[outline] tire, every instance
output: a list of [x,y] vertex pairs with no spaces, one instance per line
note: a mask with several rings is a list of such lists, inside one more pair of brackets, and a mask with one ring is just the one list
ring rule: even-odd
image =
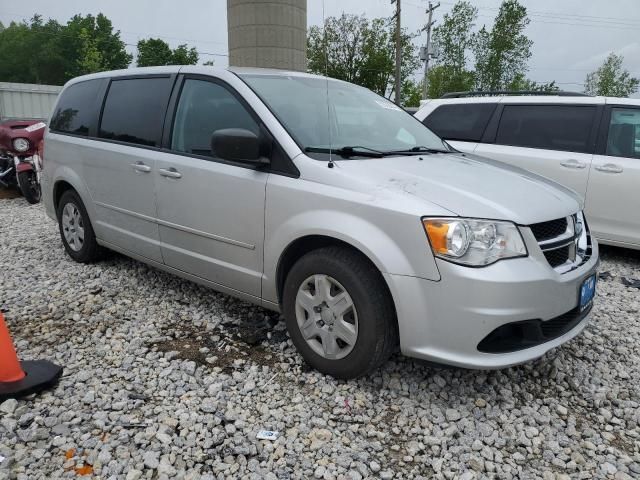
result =
[[39,203],[41,199],[41,187],[36,178],[36,172],[30,171],[18,172],[17,181],[19,189],[28,203],[33,204]]
[[[341,379],[357,378],[374,370],[387,360],[397,347],[398,341],[397,324],[394,306],[389,292],[379,271],[361,254],[344,247],[335,246],[314,250],[298,260],[287,275],[283,291],[283,309],[289,334],[294,344],[307,363],[320,372]],[[324,305],[317,305],[325,297]],[[330,292],[324,296],[320,291]],[[350,299],[353,307],[348,307]]]
[[72,190],[67,190],[62,196],[57,207],[57,213],[60,235],[67,254],[75,261],[81,263],[89,263],[99,259],[102,253],[102,248],[97,244],[95,235],[90,220],[83,203],[78,194]]

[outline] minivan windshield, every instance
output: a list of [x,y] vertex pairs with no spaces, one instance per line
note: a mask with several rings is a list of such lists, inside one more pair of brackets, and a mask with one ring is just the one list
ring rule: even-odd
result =
[[239,75],[267,105],[302,149],[314,158],[324,158],[329,151],[345,158],[354,157],[379,157],[397,154],[418,154],[436,152],[451,152],[450,147],[434,133],[413,117],[395,104],[365,88],[348,83],[325,78],[299,75],[238,73]]

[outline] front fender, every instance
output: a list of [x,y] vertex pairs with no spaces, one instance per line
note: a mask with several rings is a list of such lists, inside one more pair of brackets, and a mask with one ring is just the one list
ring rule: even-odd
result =
[[18,162],[16,166],[16,169],[17,173],[21,173],[26,171],[30,171],[34,170],[34,168],[32,164],[27,162]]
[[[440,278],[438,270],[418,221],[413,222],[416,227],[389,231],[382,227],[385,222],[375,223],[353,213],[328,209],[317,209],[296,213],[272,229],[268,223],[265,238],[265,262],[263,288],[263,299],[274,303],[278,303],[277,286],[277,269],[282,255],[293,242],[308,236],[322,236],[336,239],[348,244],[362,252],[383,273],[421,277],[436,281]],[[400,241],[398,237],[404,237],[404,242]],[[394,238],[389,232],[394,232]]]

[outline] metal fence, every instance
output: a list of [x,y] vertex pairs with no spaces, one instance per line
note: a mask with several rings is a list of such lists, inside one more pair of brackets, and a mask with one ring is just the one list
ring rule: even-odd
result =
[[0,121],[11,119],[31,119],[46,120],[49,116],[58,94],[62,90],[61,86],[15,83],[0,82]]

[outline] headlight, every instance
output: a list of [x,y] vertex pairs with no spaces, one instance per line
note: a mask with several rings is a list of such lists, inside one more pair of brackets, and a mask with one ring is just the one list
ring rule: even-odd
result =
[[13,140],[13,148],[18,152],[24,152],[28,150],[30,146],[30,145],[29,141],[25,138],[17,138]]
[[510,222],[459,218],[423,218],[423,224],[432,249],[435,256],[460,264],[472,266],[485,266],[496,262],[501,259],[527,256],[527,250],[521,235],[516,225]]

